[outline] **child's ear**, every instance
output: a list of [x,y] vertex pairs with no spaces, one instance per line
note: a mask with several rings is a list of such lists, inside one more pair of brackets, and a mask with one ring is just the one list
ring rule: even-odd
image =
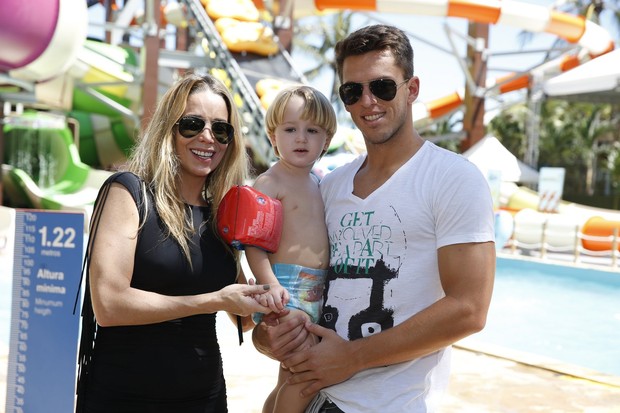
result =
[[325,154],[328,150],[331,143],[332,138],[330,138],[326,140],[323,150],[323,154]]
[[276,156],[279,157],[279,153],[278,152],[276,139],[275,134],[273,135],[268,135],[268,137],[269,139],[273,149]]
[[275,147],[276,145],[276,141],[275,134],[271,135],[273,134],[268,134],[268,138],[270,141],[271,145]]

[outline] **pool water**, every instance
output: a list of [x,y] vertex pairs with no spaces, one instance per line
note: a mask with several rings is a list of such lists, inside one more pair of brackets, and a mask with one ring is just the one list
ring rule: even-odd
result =
[[477,341],[552,358],[566,363],[580,366],[610,374],[620,376],[620,272],[601,271],[594,269],[573,267],[514,259],[498,258],[495,286],[486,326],[483,331],[471,337]]

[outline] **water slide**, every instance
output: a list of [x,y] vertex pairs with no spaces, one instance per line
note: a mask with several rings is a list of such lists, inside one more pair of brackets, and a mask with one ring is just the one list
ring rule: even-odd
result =
[[[109,173],[95,169],[81,162],[74,137],[64,117],[38,112],[15,115],[5,114],[2,124],[4,137],[2,173],[3,185],[8,198],[17,206],[32,208],[78,210],[88,213],[100,185]],[[33,82],[52,83],[64,76],[76,63],[86,37],[87,27],[87,12],[86,3],[67,0],[42,1],[35,4],[18,0],[5,0],[0,18],[0,84],[10,91],[12,84],[27,87]],[[37,97],[38,90],[32,90]]]
[[[435,0],[389,1],[297,0],[294,5],[296,13],[306,14],[320,11],[344,9],[464,18],[483,23],[508,25],[532,32],[544,32],[555,35],[579,46],[579,53],[560,57],[534,69],[533,73],[505,76],[487,82],[487,89],[499,94],[530,87],[532,74],[548,77],[567,71],[591,59],[606,53],[614,48],[613,40],[605,29],[580,17],[551,10],[546,7],[518,1],[482,0]],[[48,65],[46,59],[56,51],[75,58],[80,50],[80,35],[75,36],[63,21],[76,21],[84,12],[85,4],[70,10],[75,15],[57,21],[55,39],[63,39],[47,43],[49,34],[42,33],[38,42],[28,42],[34,46],[22,47],[25,31],[18,28],[28,26],[14,23],[20,19],[11,18],[11,13],[3,14],[4,18],[13,24],[0,25],[0,38],[4,35],[8,43],[19,45],[15,50],[30,50],[30,59],[43,49],[48,51],[27,66],[23,66],[24,61],[14,52],[7,53],[9,57],[0,56],[0,67],[12,69],[11,75],[18,78],[25,75],[34,80],[49,78],[71,65],[71,58],[60,67],[56,58],[56,65]],[[255,90],[258,82],[265,78],[275,78],[281,80],[304,81],[303,77],[297,73],[287,52],[276,47],[276,51],[263,56],[256,53],[224,49],[234,60],[233,72],[242,71],[240,78],[232,81],[249,82],[250,87]],[[428,102],[416,102],[413,109],[415,122],[420,124],[438,119],[461,108],[464,102],[464,93],[462,89],[458,89],[453,93]],[[200,27],[211,38],[216,36],[215,48],[220,49],[219,45],[227,45],[227,41],[218,31],[205,11],[213,4],[233,10],[238,7],[245,7],[242,0],[227,1],[215,0],[186,0],[185,3]],[[60,11],[67,9],[66,0],[56,0],[45,4],[57,4]],[[25,14],[23,2],[12,0],[10,5],[20,5],[18,16]],[[244,20],[256,21],[257,17],[246,17],[251,14],[242,10],[240,14]],[[81,61],[91,64],[90,58],[83,57]],[[124,78],[112,75],[113,80]],[[15,38],[22,38],[21,42],[14,42]],[[45,67],[45,71],[31,67]],[[252,99],[244,94],[244,99]],[[125,6],[135,3],[130,1]]]
[[[257,92],[257,88],[262,79],[272,79],[282,83],[292,82],[299,83],[304,81],[303,76],[297,72],[288,52],[275,43],[268,27],[259,30],[258,42],[264,43],[257,48],[255,42],[249,41],[240,34],[251,36],[255,35],[257,26],[264,27],[257,20],[256,16],[249,18],[246,10],[239,10],[239,4],[244,4],[245,8],[253,8],[253,13],[259,14],[251,0],[224,0],[182,0],[196,25],[196,29],[204,35],[203,48],[208,59],[208,66],[216,73],[223,73],[224,81],[238,98],[237,103],[246,122],[247,129],[245,133],[248,144],[259,164],[268,165],[275,159],[270,143],[265,131],[264,118],[265,106]],[[224,19],[235,24],[243,23],[251,26],[249,30],[243,30],[243,26],[233,27],[228,33],[240,35],[235,39],[228,38],[224,29],[216,25],[217,21]],[[219,7],[219,14],[208,7],[217,3]],[[234,44],[242,44],[236,48]],[[223,14],[229,14],[219,18]]]
[[[161,9],[161,27],[165,27],[168,23],[183,29],[189,28],[195,42],[189,52],[160,49],[160,72],[169,65],[173,68],[201,68],[206,69],[219,78],[230,88],[245,121],[245,136],[257,164],[263,166],[269,165],[274,159],[272,148],[264,129],[264,110],[266,106],[259,93],[267,81],[284,84],[305,82],[304,77],[296,69],[289,54],[277,41],[270,27],[259,20],[259,11],[251,0],[179,0],[179,2],[171,2]],[[127,0],[119,11],[115,23],[117,27],[127,28],[134,19],[142,19],[144,4],[141,0]],[[110,48],[118,47],[114,42],[120,42],[120,34],[115,30],[111,30],[112,44],[99,46],[99,53],[108,56],[110,51],[101,51],[104,46]],[[128,103],[140,103],[139,98],[131,98]],[[95,59],[89,58],[83,60],[92,65]],[[117,100],[118,94],[113,92],[109,97]],[[110,71],[101,69],[101,72],[110,75]],[[119,138],[115,132],[114,139],[118,142]],[[94,142],[100,142],[100,138],[96,136]],[[116,103],[125,104],[121,101]]]
[[[543,6],[513,0],[453,0],[415,0],[407,1],[399,0],[381,1],[331,0],[296,0],[294,6],[296,15],[307,15],[346,9],[350,10],[416,14],[421,15],[463,18],[482,23],[507,25],[531,32],[545,32],[559,37],[577,45],[579,49],[576,53],[562,56],[545,63],[525,74],[511,74],[487,81],[486,88],[491,95],[498,95],[530,87],[533,79],[546,79],[567,71],[614,49],[613,39],[605,29],[590,21],[586,21],[581,17],[555,11]],[[300,75],[289,76],[296,71],[286,51],[262,56],[252,53],[230,52],[232,56],[254,88],[261,86],[260,81],[275,78],[279,80],[305,81]],[[461,88],[450,94],[428,102],[415,102],[413,108],[414,123],[419,126],[435,121],[460,109],[464,103],[464,90]],[[215,0],[203,0],[207,5],[215,3],[227,3],[230,9],[234,9],[243,0],[223,2]],[[217,16],[210,15],[217,26]]]
[[[33,93],[32,99],[42,106],[75,112],[67,114],[73,118],[79,118],[81,137],[80,154],[89,166],[104,168],[123,160],[128,149],[133,143],[133,133],[137,117],[131,121],[120,122],[123,112],[130,113],[131,102],[138,102],[140,95],[139,85],[130,85],[134,78],[125,68],[130,65],[136,66],[135,56],[131,56],[128,50],[99,42],[86,40],[88,21],[86,1],[56,0],[29,2],[17,0],[7,0],[3,2],[3,12],[0,16],[0,86],[0,94],[4,90],[10,92],[12,85],[21,86]],[[10,102],[13,96],[8,92],[6,100]],[[113,147],[107,143],[109,139],[116,143]]]
[[2,0],[3,11],[0,15],[0,72],[8,72],[10,76],[19,79],[40,81],[50,79],[66,72],[77,59],[77,54],[86,36],[88,19],[86,1],[57,0],[32,2],[19,0]]
[[[44,112],[23,114],[18,110],[3,119],[4,142],[3,181],[8,200],[18,207],[57,209],[89,208],[103,179],[109,174],[101,169],[112,169],[124,161],[133,142],[139,120],[137,114],[141,108],[140,71],[135,53],[129,48],[86,39],[87,15],[85,2],[69,0],[44,1],[43,7],[35,7],[29,2],[10,1],[0,19],[0,99],[9,102],[27,101],[65,115],[64,123],[58,117],[52,120]],[[225,79],[234,93],[248,127],[246,134],[256,157],[268,163],[272,151],[263,126],[264,113],[252,85],[232,53],[228,51],[200,1],[186,1],[188,13],[206,38],[201,45],[207,58],[197,56]],[[270,58],[271,74],[276,74],[298,82],[291,69],[285,74],[282,61],[288,56],[281,50],[278,59]],[[243,53],[237,53],[257,74],[261,67],[269,67],[258,58],[250,59]],[[136,1],[127,1],[125,7],[133,7],[132,18],[138,10]],[[20,96],[12,92],[20,88],[29,92]],[[74,120],[74,131],[69,128],[70,120]]]
[[[506,25],[533,32],[544,32],[555,35],[581,47],[578,53],[561,57],[534,69],[533,74],[549,77],[569,70],[589,60],[613,50],[615,42],[603,27],[577,16],[551,10],[546,7],[518,1],[506,0],[414,0],[410,1],[394,0],[361,1],[349,0],[297,0],[294,5],[297,13],[314,13],[318,11],[345,9],[463,18],[482,23]],[[49,42],[51,29],[43,30],[47,25],[41,25],[38,31],[42,32],[36,42],[24,40],[25,26],[12,17],[12,13],[3,14],[7,24],[0,25],[0,39],[17,46],[0,54],[0,69],[13,69],[9,74],[18,78],[25,76],[33,80],[47,79],[61,73],[69,67],[80,49],[82,38],[73,31],[74,26],[63,22],[77,20],[85,7],[81,4],[71,10],[74,15],[61,20],[65,14],[60,13],[54,33],[53,42]],[[252,53],[229,51],[237,66],[243,73],[243,78],[250,81],[250,86],[255,88],[258,81],[267,76],[295,81],[303,81],[302,77],[297,73],[286,52],[280,49],[274,53],[264,56]],[[463,106],[464,92],[458,88],[454,93],[428,102],[415,102],[414,107],[414,118],[416,122],[439,119]],[[499,94],[530,87],[532,74],[523,74],[518,76],[510,75],[488,81],[486,86]],[[219,0],[185,0],[187,6],[195,16],[200,28],[211,35],[217,37],[220,44],[226,44],[215,27],[205,19],[204,4],[219,3]],[[16,15],[21,17],[30,8],[18,0],[11,0],[9,9],[19,9]],[[47,64],[47,58],[61,52],[70,58],[61,65],[56,58],[55,65]],[[56,0],[45,4],[57,4],[59,12],[67,9],[67,0]],[[243,1],[220,2],[232,9]],[[28,50],[28,60],[17,54],[17,50]],[[24,61],[37,60],[25,66]],[[45,16],[56,16],[53,12]],[[26,42],[30,47],[23,47]],[[38,14],[30,12],[31,16]]]
[[[462,154],[466,158],[476,165],[489,180],[496,206],[496,235],[498,247],[503,247],[512,235],[519,246],[538,249],[543,242],[543,235],[548,248],[558,251],[573,252],[577,246],[586,248],[591,251],[610,250],[614,228],[620,228],[620,211],[590,207],[561,200],[561,194],[554,190],[545,189],[545,185],[539,186],[542,195],[526,187],[520,187],[515,183],[535,185],[539,183],[543,173],[536,170],[523,163],[507,150],[496,137],[487,135]],[[608,237],[602,241],[587,238],[593,236]],[[549,182],[549,175],[542,180]]]
[[89,218],[99,188],[111,173],[107,171],[93,168],[83,163],[80,159],[74,135],[68,126],[64,116],[38,111],[28,111],[17,116],[7,116],[3,127],[4,139],[4,155],[7,162],[2,164],[3,186],[11,205],[17,207],[58,210],[81,211]]
[[[581,17],[552,10],[547,7],[519,1],[507,0],[414,0],[410,1],[396,0],[297,0],[295,6],[300,12],[304,10],[339,10],[346,9],[377,12],[460,18],[480,23],[505,25],[536,33],[542,32],[554,35],[580,47],[579,52],[573,55],[564,56],[548,62],[535,69],[531,73],[519,75],[514,74],[488,81],[486,87],[500,94],[526,88],[531,85],[533,75],[547,78],[569,70],[589,60],[602,55],[614,49],[614,41],[608,31],[596,24]],[[413,109],[415,122],[422,123],[442,117],[462,107],[464,103],[464,91],[460,89],[451,94],[428,102],[416,102]]]

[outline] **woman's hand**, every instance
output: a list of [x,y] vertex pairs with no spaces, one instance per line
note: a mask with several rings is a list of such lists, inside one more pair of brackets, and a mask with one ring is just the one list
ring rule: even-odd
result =
[[273,283],[275,284],[270,284],[270,288],[268,293],[256,296],[255,298],[258,300],[261,305],[266,306],[270,308],[272,312],[279,313],[282,311],[289,300],[289,295],[287,290],[282,286],[278,283]]
[[[269,306],[260,304],[260,296],[269,293],[270,288],[269,284],[261,285],[232,284],[223,288],[217,292],[219,298],[222,302],[222,310],[232,314],[243,316],[248,316],[255,312],[268,313],[272,312]],[[259,297],[258,301],[255,297]]]

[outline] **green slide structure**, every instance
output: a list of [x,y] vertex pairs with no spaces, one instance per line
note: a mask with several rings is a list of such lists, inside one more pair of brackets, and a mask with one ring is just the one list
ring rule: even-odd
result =
[[135,141],[139,120],[135,114],[140,105],[141,93],[140,84],[134,81],[138,63],[135,52],[127,48],[91,40],[86,40],[78,58],[85,68],[73,91],[71,110],[65,115],[78,121],[79,125],[79,149],[80,159],[90,166],[102,169],[111,169],[125,161]]
[[85,212],[88,218],[100,187],[111,172],[92,168],[80,160],[79,151],[73,134],[67,125],[65,117],[45,112],[28,112],[23,114],[10,116],[3,127],[4,138],[3,183],[6,197],[12,207],[59,210],[71,210]]
[[113,169],[118,165],[125,162],[130,151],[135,142],[134,135],[135,125],[131,120],[121,117],[113,117],[91,112],[74,110],[67,113],[67,117],[74,119],[79,123],[79,158],[86,164],[101,169]]

